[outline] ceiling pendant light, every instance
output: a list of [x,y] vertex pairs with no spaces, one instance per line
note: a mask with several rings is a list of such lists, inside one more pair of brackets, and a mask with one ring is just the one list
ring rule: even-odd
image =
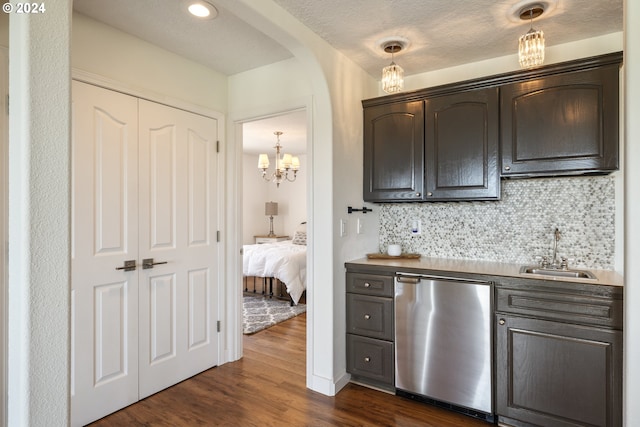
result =
[[[259,154],[258,167],[262,172],[262,178],[269,182],[274,181],[279,188],[280,183],[287,181],[292,182],[296,180],[297,174],[300,168],[300,161],[298,157],[285,153],[281,158],[280,154],[283,147],[280,143],[280,136],[284,133],[280,131],[275,131],[274,134],[277,138],[276,145],[273,147],[276,149],[275,160],[275,170],[269,177],[267,171],[270,164],[269,159],[267,154]],[[288,172],[292,172],[292,177]]]
[[396,41],[390,41],[383,46],[384,51],[391,54],[392,61],[390,65],[382,69],[382,89],[388,93],[396,93],[402,91],[404,86],[404,70],[393,61],[393,55],[403,49],[403,43]]
[[544,34],[542,30],[534,30],[532,26],[533,19],[540,16],[544,11],[543,5],[538,4],[533,4],[521,9],[520,15],[520,19],[524,20],[528,19],[531,25],[530,30],[519,38],[519,63],[522,68],[529,68],[542,65],[544,61],[544,55],[545,45]]

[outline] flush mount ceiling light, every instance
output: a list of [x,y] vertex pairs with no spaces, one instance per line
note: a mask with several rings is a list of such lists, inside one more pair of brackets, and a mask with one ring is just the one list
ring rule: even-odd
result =
[[528,5],[521,9],[519,16],[521,20],[529,20],[530,24],[530,30],[519,38],[519,63],[522,68],[529,68],[542,65],[544,61],[544,55],[545,45],[544,34],[542,30],[535,30],[532,26],[532,20],[544,14],[544,5],[535,3]]
[[211,4],[202,0],[191,2],[188,7],[188,11],[194,16],[201,19],[206,19],[208,20],[213,19],[217,16],[218,12],[216,8]]
[[383,90],[388,93],[396,93],[402,91],[404,86],[404,70],[393,61],[394,54],[399,52],[403,49],[405,45],[402,41],[393,40],[384,43],[382,46],[383,50],[387,53],[391,53],[391,64],[388,66],[383,68],[382,73],[382,79],[381,81]]

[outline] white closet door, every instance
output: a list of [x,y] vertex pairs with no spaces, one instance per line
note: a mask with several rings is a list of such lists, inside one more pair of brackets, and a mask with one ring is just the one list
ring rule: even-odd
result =
[[138,261],[138,103],[136,98],[74,81],[72,87],[72,121],[73,125],[72,148],[72,327],[71,417],[73,425],[82,425],[128,405],[138,400],[138,271],[117,270],[128,260]]
[[141,399],[218,364],[217,315],[217,297],[218,258],[216,238],[217,213],[216,120],[158,104],[140,100],[139,106],[140,180],[140,260],[153,258],[154,266],[140,270],[139,312],[140,392]]

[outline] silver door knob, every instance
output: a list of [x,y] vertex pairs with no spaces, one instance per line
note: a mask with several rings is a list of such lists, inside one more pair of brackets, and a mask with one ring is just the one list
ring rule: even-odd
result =
[[159,262],[154,262],[154,260],[153,258],[149,258],[147,259],[143,259],[142,264],[142,268],[145,269],[152,269],[155,265],[166,264],[167,264],[167,261]]
[[121,267],[116,267],[116,270],[132,271],[136,270],[136,261],[134,260],[125,260],[123,266]]

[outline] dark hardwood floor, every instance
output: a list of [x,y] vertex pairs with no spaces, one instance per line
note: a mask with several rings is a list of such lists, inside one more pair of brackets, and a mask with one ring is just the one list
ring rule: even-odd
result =
[[129,426],[418,426],[450,427],[471,426],[487,427],[491,424],[462,415],[393,395],[350,384],[332,398],[307,389],[305,381],[305,339],[306,317],[301,315],[253,335],[244,337],[244,357],[239,361],[213,368],[93,423],[94,427]]

